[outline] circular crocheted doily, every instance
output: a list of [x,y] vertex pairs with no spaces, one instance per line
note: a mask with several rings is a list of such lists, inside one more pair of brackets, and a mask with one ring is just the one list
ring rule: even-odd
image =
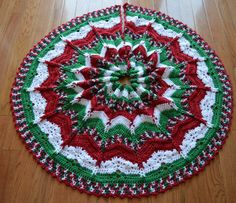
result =
[[41,40],[25,57],[20,67],[11,92],[11,104],[16,127],[26,146],[41,166],[60,181],[80,191],[99,196],[137,197],[160,193],[182,182],[202,170],[217,153],[224,143],[231,119],[232,97],[231,85],[223,65],[215,53],[199,35],[182,23],[162,13],[126,4],[122,6],[116,6],[86,14],[58,27]]

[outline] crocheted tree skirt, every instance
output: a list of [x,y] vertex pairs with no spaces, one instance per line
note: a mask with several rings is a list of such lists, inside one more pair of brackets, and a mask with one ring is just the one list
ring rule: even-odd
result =
[[126,4],[122,6],[115,6],[83,15],[72,20],[54,30],[41,40],[25,57],[20,67],[11,92],[11,104],[16,127],[27,148],[41,166],[60,181],[80,191],[99,196],[137,197],[160,193],[182,182],[201,171],[217,153],[224,143],[231,119],[232,97],[231,85],[223,65],[215,53],[198,34],[182,23],[162,13]]

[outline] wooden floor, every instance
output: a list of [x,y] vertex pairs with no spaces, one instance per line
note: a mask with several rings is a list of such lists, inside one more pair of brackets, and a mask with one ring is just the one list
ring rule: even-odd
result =
[[[24,203],[33,202],[64,202],[127,202],[173,202],[177,203],[182,202],[190,203],[201,202],[208,203],[217,202],[221,203],[225,202],[232,203],[236,202],[236,160],[236,116],[234,116],[232,128],[224,148],[216,159],[208,166],[204,172],[181,185],[163,194],[153,197],[138,199],[112,199],[98,198],[79,193],[53,179],[43,170],[36,163],[25,149],[15,131],[9,107],[9,92],[18,66],[23,58],[31,47],[51,30],[62,23],[67,21],[75,16],[79,16],[89,11],[95,10],[116,4],[122,4],[123,0],[11,0],[0,0],[0,203],[20,202]],[[236,85],[236,0],[130,0],[129,3],[162,11],[183,22],[196,30],[216,51],[225,64],[227,70],[233,84],[235,91]]]

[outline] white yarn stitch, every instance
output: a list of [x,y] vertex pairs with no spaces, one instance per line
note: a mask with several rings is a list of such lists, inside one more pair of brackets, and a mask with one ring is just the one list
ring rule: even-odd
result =
[[28,91],[32,91],[36,89],[38,87],[47,79],[49,75],[47,65],[44,63],[39,63],[36,70],[36,74],[32,81],[32,82],[29,88],[28,87]]
[[208,130],[208,127],[203,124],[201,124],[197,127],[194,127],[196,128],[190,130],[186,133],[182,143],[180,146],[181,150],[181,154],[185,157],[187,157],[188,153],[192,150],[191,149],[195,148],[197,141],[198,140],[204,137]]
[[[86,152],[86,151],[79,147],[66,147],[62,150],[61,147],[62,141],[60,128],[55,124],[53,124],[46,120],[45,120],[37,124],[41,130],[48,135],[49,142],[52,144],[57,152],[62,151],[60,152],[68,158],[76,159],[82,167],[85,167],[97,173],[112,173],[118,170],[127,174],[138,174],[142,175],[159,168],[162,162],[166,163],[170,163],[180,158],[179,154],[176,150],[168,151],[159,151],[154,153],[144,164],[144,169],[141,171],[137,165],[121,158],[115,157],[110,160],[101,163],[100,167],[96,167],[96,161],[91,158]],[[181,146],[181,153],[186,157],[192,148],[196,146],[197,140],[204,137],[208,129],[204,124],[200,124],[200,126],[188,131]],[[213,111],[212,110],[212,106],[215,102],[215,93],[208,91],[206,97],[201,101],[200,106],[204,119],[210,123],[212,122]],[[46,101],[39,92],[30,92],[30,100],[34,105],[33,110],[36,122],[43,115],[46,105]],[[48,75],[47,67],[44,63],[40,62],[37,68],[37,75],[35,76],[29,89],[33,90],[38,87],[47,79]],[[198,77],[203,81],[205,85],[214,88],[213,80],[207,75],[208,69],[205,62],[198,62],[197,71]],[[55,45],[55,49],[48,52],[42,59],[45,60],[50,60],[54,57],[58,56],[64,52],[65,42],[60,42]],[[181,50],[185,53],[194,57],[201,57],[195,50],[188,47],[188,43],[182,37],[179,39]],[[74,40],[85,37],[92,27],[88,26],[80,28],[81,32],[73,33],[64,38],[68,40]],[[153,27],[157,32],[170,37],[174,37],[178,35],[176,32],[166,29],[162,25],[153,23]],[[106,125],[109,121],[108,117],[102,112],[94,112],[92,116],[101,118]],[[137,126],[143,121],[147,120],[141,116],[140,116],[135,119],[134,125]],[[139,25],[146,22],[139,19],[137,23]],[[120,117],[114,122],[119,123],[117,120],[124,120]],[[114,24],[119,22],[115,20],[111,22]],[[128,15],[127,20],[132,19]],[[103,24],[101,23],[96,25],[100,26]],[[158,114],[156,114],[157,119],[158,121]],[[166,79],[174,83],[166,77]],[[134,91],[132,94],[136,96]],[[126,123],[127,126],[131,124]]]
[[31,92],[29,93],[31,102],[33,103],[34,122],[34,123],[38,123],[40,120],[40,119],[44,114],[47,103],[46,99],[43,97],[42,97],[41,93],[37,91],[38,92]]

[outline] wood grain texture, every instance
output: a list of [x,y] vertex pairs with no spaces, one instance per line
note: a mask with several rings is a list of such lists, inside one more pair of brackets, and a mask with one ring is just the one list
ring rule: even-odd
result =
[[[98,198],[84,194],[79,193],[52,178],[33,161],[32,157],[24,148],[15,131],[9,106],[9,92],[16,73],[17,68],[29,49],[50,31],[57,26],[75,17],[91,11],[126,2],[145,7],[162,11],[185,23],[198,32],[216,51],[224,63],[233,84],[235,95],[236,81],[236,0],[125,0],[91,0],[93,1],[84,0],[0,0],[0,66],[0,160],[0,203],[23,202],[21,203],[36,202],[86,202],[107,202],[112,203],[125,202],[123,203],[140,202],[144,203],[165,202],[185,203],[206,202],[210,203],[217,202],[221,203],[224,202],[232,203],[236,202],[235,196],[236,192],[236,110],[234,110],[234,117],[232,124],[232,128],[226,143],[215,160],[211,162],[204,172],[181,185],[163,194],[146,198],[138,199],[112,199]],[[236,106],[236,98],[234,101],[234,109]]]

